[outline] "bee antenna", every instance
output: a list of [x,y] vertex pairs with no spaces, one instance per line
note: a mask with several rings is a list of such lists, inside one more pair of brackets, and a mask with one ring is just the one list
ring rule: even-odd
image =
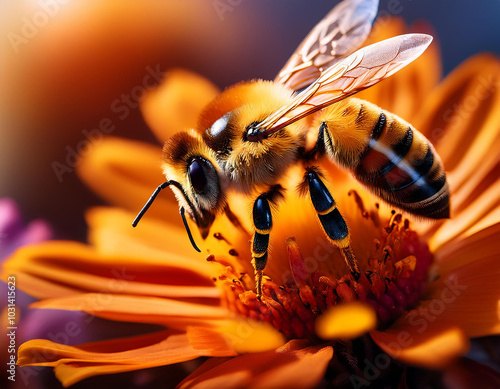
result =
[[[186,198],[186,197],[182,188],[178,182],[172,180],[163,183],[157,187],[151,196],[136,217],[133,221],[131,226],[136,227],[143,216],[149,208],[162,189],[164,189],[170,185],[173,185],[180,189],[184,196]],[[180,212],[185,228],[189,238],[192,245],[196,251],[201,252],[195,243],[187,222],[185,215],[185,211],[184,207],[180,207]],[[188,202],[191,205],[189,201],[186,199]]]
[[182,218],[184,225],[190,241],[193,247],[196,251],[201,252],[201,251],[197,246],[194,240],[188,225],[187,222],[185,215],[185,211],[184,207],[181,207],[180,210],[180,214]]
[[158,186],[153,193],[141,210],[136,217],[132,223],[132,227],[136,227],[138,223],[149,208],[161,190],[174,183],[171,181],[167,181]]

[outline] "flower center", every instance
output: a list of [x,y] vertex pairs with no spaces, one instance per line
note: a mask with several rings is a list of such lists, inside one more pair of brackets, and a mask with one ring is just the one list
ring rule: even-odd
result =
[[[356,255],[362,274],[357,280],[349,273],[339,277],[335,272],[321,269],[310,272],[299,247],[294,238],[286,239],[289,269],[289,277],[279,284],[270,279],[265,279],[261,300],[256,295],[252,278],[247,274],[243,274],[231,266],[225,266],[215,281],[223,291],[223,302],[232,311],[255,320],[269,322],[289,339],[298,338],[317,338],[315,331],[315,319],[329,308],[335,305],[357,301],[365,302],[373,307],[377,315],[379,328],[386,326],[399,317],[417,302],[425,287],[427,271],[434,258],[426,245],[420,241],[417,232],[412,230],[408,219],[403,220],[402,215],[393,211],[384,220],[377,204],[372,212],[366,211],[362,199],[355,191],[351,190],[349,195],[357,210],[357,226],[351,229],[354,251],[361,251],[363,255]],[[356,231],[364,231],[365,235],[359,238],[363,241],[356,241]],[[367,239],[366,231],[374,235]],[[326,259],[338,262],[338,257]],[[207,259],[218,261],[213,255]]]

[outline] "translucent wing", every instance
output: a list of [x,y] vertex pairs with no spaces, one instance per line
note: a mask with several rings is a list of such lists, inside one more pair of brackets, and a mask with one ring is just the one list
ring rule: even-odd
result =
[[311,85],[305,90],[297,94],[290,105],[285,106],[268,117],[262,122],[255,125],[248,131],[247,136],[250,141],[264,139],[279,129],[308,115],[377,83],[393,74],[414,60],[423,53],[432,41],[432,37],[425,34],[407,34],[388,39],[363,48],[357,51],[328,69]]
[[321,22],[317,24],[302,42],[274,80],[296,90],[305,88],[317,79],[321,74],[322,70],[329,68],[340,59],[350,54],[362,45],[369,33],[378,8],[379,0],[345,0],[340,3],[329,12]]

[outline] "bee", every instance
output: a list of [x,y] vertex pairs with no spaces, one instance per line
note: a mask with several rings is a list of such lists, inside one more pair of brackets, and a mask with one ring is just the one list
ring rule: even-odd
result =
[[[262,277],[268,258],[269,237],[273,226],[272,205],[282,193],[279,183],[290,166],[301,164],[305,175],[299,189],[308,192],[322,228],[329,240],[339,248],[354,277],[359,278],[359,269],[351,247],[349,229],[320,173],[313,163],[325,158],[346,169],[360,182],[386,202],[404,211],[426,218],[436,219],[449,217],[449,190],[442,162],[429,141],[406,121],[370,103],[350,96],[393,74],[420,56],[432,41],[432,37],[424,34],[408,34],[395,37],[358,49],[368,36],[378,8],[378,0],[345,0],[332,9],[307,36],[273,81],[257,80],[239,83],[226,89],[205,108],[200,117],[198,128],[181,131],[165,142],[162,165],[167,181],[158,187],[133,222],[134,227],[163,188],[172,187],[179,203],[182,218],[193,247],[198,250],[187,224],[185,213],[194,221],[205,239],[216,216],[225,213],[234,224],[238,223],[225,198],[229,190],[251,195],[259,194],[254,201],[252,214],[254,230],[251,247],[258,297],[262,292]],[[315,135],[315,146],[306,148],[306,137],[312,131]],[[312,125],[306,127],[301,119],[313,114]]]

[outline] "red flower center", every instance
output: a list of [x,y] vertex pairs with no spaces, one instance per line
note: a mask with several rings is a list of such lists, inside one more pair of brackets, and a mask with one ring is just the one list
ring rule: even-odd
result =
[[[255,320],[269,322],[289,339],[298,338],[317,338],[315,331],[315,319],[329,308],[339,304],[357,301],[368,303],[373,307],[377,315],[379,328],[384,327],[399,317],[417,302],[425,287],[427,271],[434,258],[426,245],[420,241],[417,233],[410,228],[410,223],[408,219],[403,220],[402,215],[393,211],[383,224],[377,203],[374,212],[367,212],[358,194],[354,191],[349,191],[350,197],[361,211],[362,224],[366,225],[366,230],[379,232],[371,241],[363,244],[371,244],[369,255],[364,258],[357,257],[362,273],[357,280],[349,273],[341,277],[318,270],[309,273],[303,256],[294,238],[287,238],[290,277],[280,285],[267,278],[264,283],[262,299],[257,298],[251,276],[240,273],[231,266],[226,266],[216,280],[217,284],[222,287],[224,304],[232,311]],[[208,259],[218,261],[213,255]]]

